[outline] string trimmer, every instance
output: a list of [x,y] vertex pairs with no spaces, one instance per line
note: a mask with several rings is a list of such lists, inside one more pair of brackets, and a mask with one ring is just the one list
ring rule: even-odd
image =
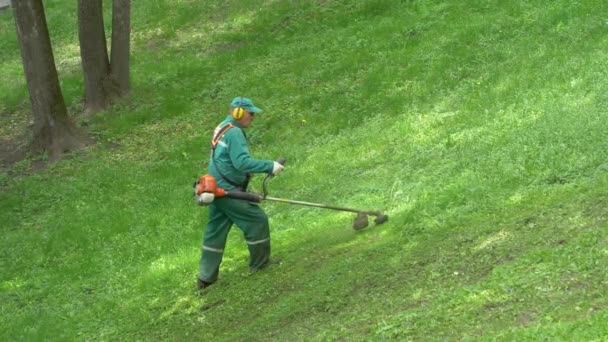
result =
[[[263,180],[263,195],[240,191],[227,191],[217,186],[217,182],[213,176],[207,174],[200,177],[196,185],[196,189],[195,194],[200,205],[207,205],[213,202],[214,198],[225,197],[239,199],[259,203],[263,200],[306,206],[357,213],[357,215],[353,221],[353,229],[357,230],[361,230],[369,225],[368,216],[375,216],[374,223],[381,224],[388,221],[388,216],[377,210],[364,210],[333,206],[316,203],[279,198],[268,196],[267,191],[266,183],[273,176],[269,175]],[[284,164],[284,160],[280,160],[280,164]]]

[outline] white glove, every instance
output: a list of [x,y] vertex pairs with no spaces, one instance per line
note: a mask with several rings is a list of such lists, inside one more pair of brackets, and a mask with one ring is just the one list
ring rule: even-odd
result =
[[275,177],[279,172],[283,171],[284,167],[284,166],[277,162],[274,162],[273,167],[272,173]]
[[207,205],[213,202],[215,195],[212,193],[205,192],[197,196],[197,200],[199,205]]

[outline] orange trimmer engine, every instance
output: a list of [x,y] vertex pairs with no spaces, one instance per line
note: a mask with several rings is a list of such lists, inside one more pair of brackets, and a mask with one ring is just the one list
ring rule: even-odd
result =
[[246,192],[233,190],[228,191],[218,186],[216,180],[212,175],[207,174],[200,177],[198,181],[195,184],[195,192],[194,194],[199,204],[200,205],[205,206],[211,204],[216,198],[227,197],[229,198],[245,200],[258,203],[262,200],[262,197],[258,195]]
[[210,193],[217,197],[222,197],[226,195],[226,193],[224,189],[218,187],[216,180],[212,175],[206,174],[199,178],[196,188],[196,195],[199,196],[205,193]]

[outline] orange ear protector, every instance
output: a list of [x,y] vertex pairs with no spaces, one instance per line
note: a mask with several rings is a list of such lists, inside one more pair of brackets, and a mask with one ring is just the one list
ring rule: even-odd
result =
[[232,114],[233,118],[236,120],[241,120],[243,117],[246,111],[245,109],[241,107],[242,105],[243,98],[241,96],[239,100],[239,105],[235,108],[233,109]]

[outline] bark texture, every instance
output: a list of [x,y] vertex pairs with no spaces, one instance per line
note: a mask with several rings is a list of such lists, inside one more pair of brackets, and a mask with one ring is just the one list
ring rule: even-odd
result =
[[113,85],[109,76],[110,67],[107,49],[103,18],[102,5],[102,0],[78,0],[78,15],[79,37],[81,57],[84,76],[85,96],[85,111],[90,112],[97,112],[102,110],[109,105],[112,94]]
[[123,97],[127,96],[130,90],[130,16],[131,0],[113,0],[112,18],[112,34],[111,57],[111,75],[117,86],[119,96]]
[[116,98],[128,95],[130,88],[129,75],[130,33],[130,11],[131,5],[130,0],[114,0],[112,7],[112,34],[111,59],[109,59],[104,28],[103,13],[103,0],[78,0],[78,17],[80,48],[85,85],[85,112],[90,113],[98,112],[109,106]]
[[21,54],[32,107],[34,121],[32,147],[34,152],[46,151],[51,161],[57,160],[66,152],[82,147],[81,136],[78,130],[69,117],[60,87],[45,16],[42,0],[13,0],[12,4]]

